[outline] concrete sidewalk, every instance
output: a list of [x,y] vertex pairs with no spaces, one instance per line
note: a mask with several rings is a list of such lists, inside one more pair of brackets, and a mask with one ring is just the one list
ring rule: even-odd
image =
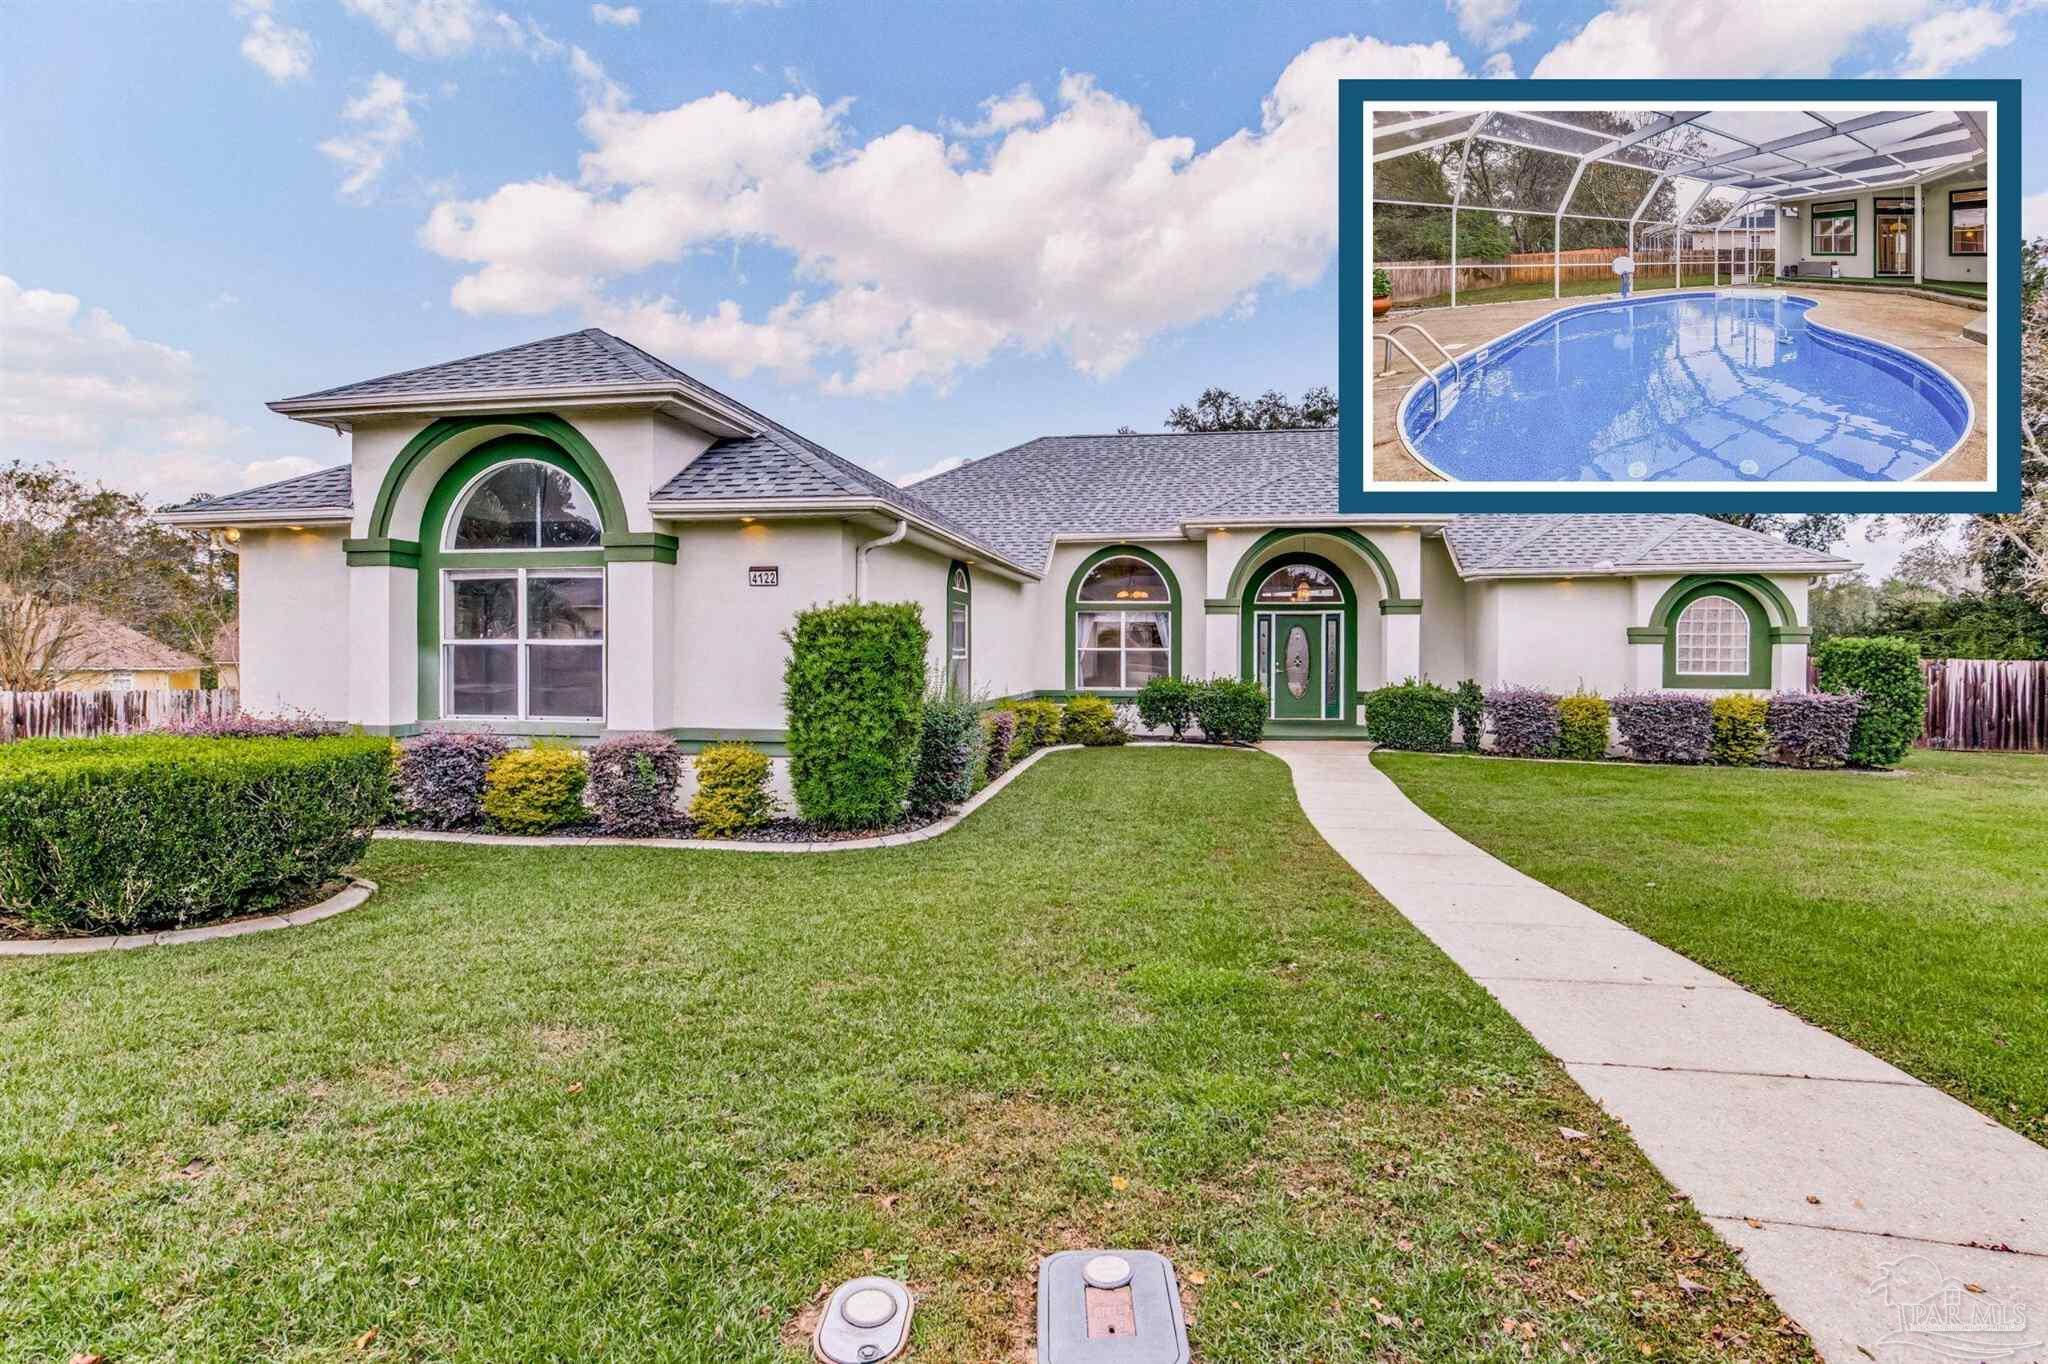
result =
[[1301,806],[1325,839],[1386,898],[1497,999],[1635,1139],[1658,1169],[1742,1255],[1750,1271],[1830,1361],[1982,1360],[2043,1364],[2048,1350],[2048,1151],[1929,1086],[1514,869],[1457,836],[1415,805],[1353,743],[1273,742],[1263,746],[1290,765]]

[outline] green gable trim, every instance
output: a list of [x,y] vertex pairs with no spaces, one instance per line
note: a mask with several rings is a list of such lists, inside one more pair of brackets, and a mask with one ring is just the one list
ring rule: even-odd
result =
[[418,569],[420,556],[419,542],[382,537],[344,539],[343,546],[348,566],[376,566]]
[[[388,537],[397,499],[410,476],[430,454],[450,440],[481,428],[510,428],[537,437],[557,448],[567,461],[560,465],[580,480],[596,500],[601,525],[622,531],[627,523],[624,502],[606,464],[588,440],[572,424],[550,413],[506,414],[436,420],[410,440],[386,472],[372,508],[369,526],[371,537]],[[422,526],[421,542],[430,540]]]
[[1382,615],[1391,615],[1422,614],[1423,603],[1420,599],[1387,597],[1381,600],[1379,608]]
[[1753,574],[1729,575],[1691,575],[1681,578],[1669,588],[1652,608],[1648,625],[1654,628],[1668,629],[1673,622],[1682,597],[1696,587],[1704,584],[1721,583],[1748,592],[1751,596],[1768,601],[1776,610],[1779,625],[1796,628],[1799,623],[1789,598],[1775,583],[1765,576]]
[[[1182,589],[1171,567],[1157,553],[1139,546],[1125,544],[1105,546],[1085,558],[1072,574],[1066,593],[1065,627],[1065,686],[1070,693],[1077,690],[1077,656],[1076,617],[1082,610],[1158,609],[1158,604],[1149,604],[1136,608],[1120,607],[1114,603],[1082,603],[1077,595],[1091,570],[1099,564],[1112,558],[1131,557],[1144,561],[1160,574],[1169,589],[1169,601],[1164,605],[1169,615],[1169,670],[1172,677],[1182,677]],[[1122,692],[1090,691],[1086,693],[1112,699],[1136,694]]]
[[673,565],[677,561],[678,537],[656,532],[607,532],[600,537],[605,562],[653,562]]
[[1813,631],[1809,628],[1795,628],[1772,626],[1769,633],[1772,643],[1807,643],[1811,641]]
[[[1771,630],[1762,605],[1753,593],[1727,580],[1708,580],[1680,594],[1671,604],[1669,618],[1673,623],[1663,642],[1663,685],[1668,688],[1721,689],[1768,689],[1772,680]],[[1689,675],[1678,672],[1675,622],[1688,604],[1703,597],[1719,597],[1733,602],[1745,612],[1749,622],[1749,671],[1744,674]]]
[[1670,632],[1666,627],[1627,627],[1627,637],[1630,644],[1660,644],[1667,638]]
[[1403,598],[1397,576],[1383,551],[1359,532],[1348,527],[1306,527],[1279,527],[1262,535],[1239,560],[1230,580],[1229,593],[1230,598],[1242,598],[1248,578],[1256,568],[1263,568],[1257,557],[1274,545],[1290,538],[1305,535],[1321,535],[1339,540],[1356,550],[1374,566],[1380,577],[1383,597],[1398,600],[1415,600]]

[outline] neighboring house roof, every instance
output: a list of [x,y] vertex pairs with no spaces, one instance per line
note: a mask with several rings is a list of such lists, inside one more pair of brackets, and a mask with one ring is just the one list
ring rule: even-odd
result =
[[67,672],[104,671],[181,671],[201,668],[201,661],[187,652],[165,644],[96,612],[80,609],[73,634],[62,651],[58,665]]
[[208,512],[241,513],[346,512],[352,507],[351,465],[338,466],[211,498],[194,500],[162,509],[169,513]]
[[[1043,572],[1055,535],[1176,536],[1184,524],[1234,519],[1339,517],[1336,430],[1043,437],[920,481],[910,490],[971,526],[1018,561]],[[1695,515],[1466,515],[1452,519],[1444,532],[1462,574],[1469,577],[1554,573],[1644,573],[1716,567],[1824,572],[1853,567],[1848,561],[1798,548],[1776,538]]]

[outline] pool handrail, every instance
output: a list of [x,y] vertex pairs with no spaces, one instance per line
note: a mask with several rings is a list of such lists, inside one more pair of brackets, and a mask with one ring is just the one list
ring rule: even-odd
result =
[[[1389,346],[1400,351],[1402,355],[1409,359],[1410,363],[1430,381],[1435,391],[1437,414],[1441,416],[1443,409],[1443,404],[1440,381],[1436,373],[1425,367],[1405,345],[1392,335],[1393,330],[1400,330],[1400,326],[1378,334],[1378,339],[1384,340]],[[1415,327],[1414,323],[1402,323],[1401,327]],[[1451,359],[1446,351],[1446,360]],[[1455,361],[1451,363],[1455,371]],[[1438,350],[1443,350],[1439,343]],[[1433,344],[1435,338],[1430,338]],[[1397,423],[1399,418],[1397,409]]]

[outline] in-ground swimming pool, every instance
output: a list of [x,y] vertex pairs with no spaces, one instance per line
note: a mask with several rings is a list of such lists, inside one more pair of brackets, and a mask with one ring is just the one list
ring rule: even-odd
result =
[[1589,304],[1552,314],[1485,345],[1415,385],[1402,402],[1400,430],[1411,452],[1442,475],[1460,481],[1570,481],[1889,482],[1913,478],[1949,454],[1969,429],[1973,410],[1965,392],[1937,367],[1903,350],[1808,322],[1813,299],[1754,291],[1670,294]]

